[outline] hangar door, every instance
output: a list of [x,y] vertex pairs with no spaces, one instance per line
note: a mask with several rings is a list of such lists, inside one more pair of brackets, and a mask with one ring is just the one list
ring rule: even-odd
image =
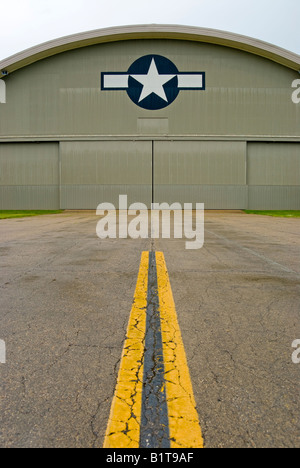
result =
[[210,141],[160,141],[154,143],[154,178],[153,182],[155,202],[159,203],[166,202],[170,204],[174,202],[189,203],[205,203],[205,209],[246,209],[248,202],[248,193],[246,175],[246,142]]
[[128,195],[128,203],[140,202],[146,204],[150,209],[152,200],[152,141],[89,141],[87,142],[61,142],[60,147],[61,169],[61,209],[96,209],[99,204],[105,202],[112,203],[117,209],[119,205],[119,195]]
[[61,169],[61,209],[95,209],[101,202],[109,202],[118,207],[119,195],[128,194],[128,204],[136,202],[145,203],[150,209],[152,201],[159,203],[205,203],[206,209],[240,209],[247,208],[248,196],[246,181],[246,142],[184,141],[98,141],[78,142],[61,142],[60,147]]

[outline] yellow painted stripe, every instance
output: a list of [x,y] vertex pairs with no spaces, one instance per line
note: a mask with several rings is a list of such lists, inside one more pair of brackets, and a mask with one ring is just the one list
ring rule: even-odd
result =
[[146,329],[146,318],[148,279],[149,256],[149,252],[143,252],[140,267],[136,289],[127,332],[127,337],[124,345],[117,384],[114,396],[103,448],[139,448],[143,381],[143,367],[144,345]]
[[185,352],[175,306],[168,273],[163,252],[156,252],[158,291],[159,298],[165,371],[166,389],[168,407],[171,448],[203,448],[204,444],[194,397],[192,385]]

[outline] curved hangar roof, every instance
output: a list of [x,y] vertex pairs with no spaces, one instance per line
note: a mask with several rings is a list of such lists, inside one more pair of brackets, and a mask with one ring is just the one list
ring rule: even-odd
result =
[[67,51],[92,45],[111,42],[141,39],[171,39],[210,43],[237,49],[251,53],[268,59],[294,70],[300,71],[300,56],[296,54],[268,43],[248,37],[218,30],[194,27],[169,25],[138,25],[136,26],[127,26],[101,29],[77,34],[53,40],[34,47],[14,55],[0,62],[0,69],[2,76],[6,75],[33,63],[48,57]]

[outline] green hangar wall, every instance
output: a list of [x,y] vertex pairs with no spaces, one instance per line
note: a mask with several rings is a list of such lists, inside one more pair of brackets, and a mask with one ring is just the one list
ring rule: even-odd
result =
[[204,203],[207,209],[300,209],[300,104],[291,98],[299,79],[300,56],[256,40],[223,32],[196,28],[152,25],[115,28],[90,32],[64,38],[35,47],[0,62],[0,209],[95,209],[101,202],[110,202],[118,206],[119,195],[128,194],[128,203],[143,202],[150,207],[152,202]]

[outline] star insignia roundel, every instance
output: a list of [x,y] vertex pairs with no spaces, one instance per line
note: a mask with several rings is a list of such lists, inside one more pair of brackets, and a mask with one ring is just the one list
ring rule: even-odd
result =
[[179,72],[175,64],[167,58],[159,55],[147,55],[136,60],[125,73],[108,72],[101,75],[101,90],[108,91],[126,90],[129,97],[135,104],[144,109],[149,110],[157,110],[165,108],[174,102],[181,90],[205,90],[205,72],[189,72],[183,73]]
[[127,93],[131,100],[136,104],[145,109],[152,110],[156,110],[164,108],[171,104],[177,97],[179,93],[178,84],[178,70],[174,64],[168,59],[164,57],[156,55],[149,55],[139,59],[128,69],[129,77]]

